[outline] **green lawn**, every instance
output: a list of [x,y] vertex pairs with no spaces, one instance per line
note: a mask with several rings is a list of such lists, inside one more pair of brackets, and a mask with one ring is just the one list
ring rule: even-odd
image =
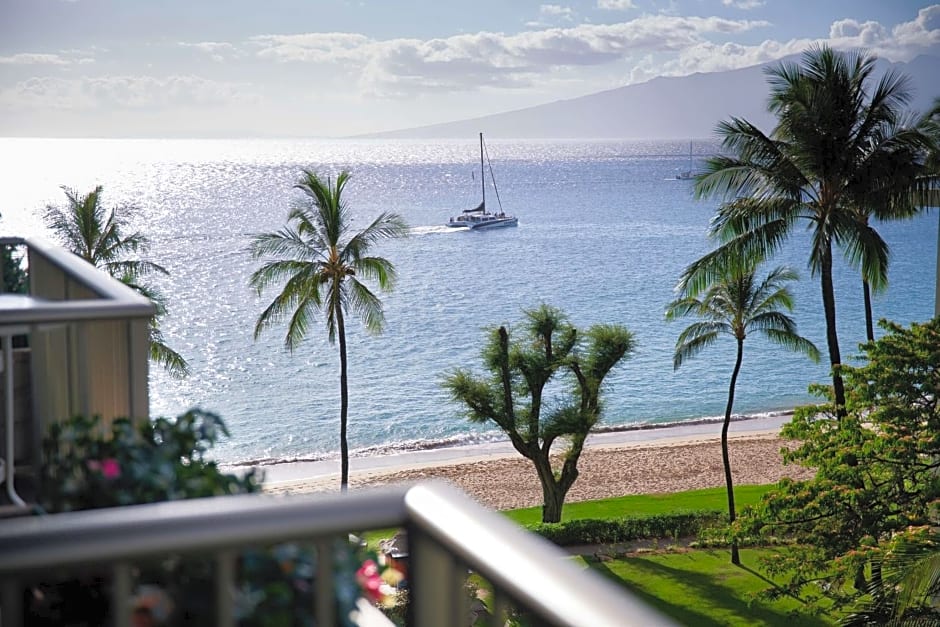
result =
[[[727,496],[725,488],[711,488],[684,492],[626,496],[615,498],[564,504],[562,520],[587,519],[609,519],[627,516],[644,516],[668,513],[684,510],[710,510],[727,511]],[[739,510],[746,505],[756,504],[762,495],[774,487],[767,485],[747,485],[734,487],[736,508]],[[522,525],[541,522],[541,507],[534,507],[503,512],[511,519]]]
[[836,624],[834,619],[803,614],[804,605],[796,599],[785,597],[772,602],[755,599],[755,594],[771,585],[772,581],[763,574],[758,563],[759,556],[769,553],[771,549],[742,549],[742,567],[730,564],[730,553],[726,550],[701,550],[642,554],[638,556],[602,561],[592,557],[585,560],[590,568],[617,581],[640,599],[682,624],[700,627],[751,627],[760,625],[813,627]]
[[[702,549],[681,552],[652,552],[602,561],[593,557],[575,558],[596,571],[615,580],[641,599],[681,624],[699,627],[754,626],[819,627],[836,624],[834,620],[805,613],[805,606],[801,601],[786,596],[772,602],[755,598],[757,593],[774,584],[760,569],[757,558],[778,549],[741,549],[742,567],[731,565],[729,551]],[[724,487],[675,493],[629,496],[593,501],[565,504],[563,511],[563,520],[591,518],[608,519],[626,516],[646,516],[686,510],[725,510],[727,503]],[[737,508],[756,503],[773,486],[736,486],[735,493]],[[520,525],[541,521],[541,507],[502,512]],[[395,530],[384,530],[366,534],[372,546],[380,537],[390,537]]]

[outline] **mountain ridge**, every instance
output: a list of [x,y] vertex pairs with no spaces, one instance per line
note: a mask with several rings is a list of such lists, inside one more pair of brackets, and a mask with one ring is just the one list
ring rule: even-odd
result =
[[[799,60],[799,54],[779,60],[723,72],[696,73],[680,77],[656,77],[648,81],[501,113],[423,126],[360,135],[356,138],[411,139],[460,138],[474,135],[481,130],[492,136],[519,139],[675,139],[712,136],[719,121],[734,117],[744,118],[768,132],[773,125],[773,116],[766,109],[768,90],[764,68],[786,61]],[[924,53],[907,62],[892,63],[879,59],[876,68],[876,76],[880,76],[891,67],[909,75],[914,91],[911,110],[923,112],[940,96],[940,56]]]

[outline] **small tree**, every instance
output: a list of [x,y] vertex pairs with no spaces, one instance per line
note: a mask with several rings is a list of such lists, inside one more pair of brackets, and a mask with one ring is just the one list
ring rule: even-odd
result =
[[[459,369],[447,377],[444,384],[453,399],[466,405],[468,420],[478,423],[492,422],[508,435],[514,448],[535,466],[543,494],[542,522],[560,522],[564,498],[578,476],[577,465],[586,437],[601,416],[600,392],[603,381],[612,368],[634,350],[633,335],[620,325],[595,325],[583,333],[568,323],[561,310],[543,304],[536,309],[527,311],[522,337],[514,341],[505,326],[492,331],[482,353],[484,364],[491,376],[479,377],[464,369]],[[543,396],[549,382],[556,382],[567,386],[567,393],[549,403]],[[562,454],[560,468],[553,467],[551,457],[552,447],[559,439],[567,441],[568,446]]]
[[803,444],[791,451],[784,451],[785,460],[817,470],[814,479],[803,481],[782,480],[764,499],[759,508],[741,517],[748,522],[744,529],[791,537],[796,543],[787,553],[773,557],[769,564],[772,573],[786,573],[790,582],[778,592],[802,592],[808,584],[825,580],[824,592],[840,606],[854,601],[872,585],[881,586],[880,556],[892,536],[914,525],[930,524],[930,510],[940,495],[940,317],[906,328],[882,321],[885,336],[863,346],[868,362],[858,367],[845,367],[847,413],[841,420],[831,388],[815,385],[814,390],[828,399],[828,403],[798,409],[792,422],[784,426],[782,434]]

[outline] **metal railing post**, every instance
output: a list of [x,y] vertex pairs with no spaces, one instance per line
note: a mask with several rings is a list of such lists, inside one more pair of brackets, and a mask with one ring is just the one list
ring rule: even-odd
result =
[[409,610],[411,617],[409,624],[413,627],[435,627],[461,624],[454,619],[459,609],[454,588],[456,573],[454,557],[420,529],[410,525],[408,529],[409,555]]
[[216,623],[217,627],[234,627],[236,623],[234,613],[234,593],[236,586],[235,580],[236,556],[230,549],[217,553],[215,563],[215,601]]
[[317,572],[314,595],[314,613],[317,625],[335,625],[335,602],[334,598],[335,584],[333,580],[333,538],[319,540],[316,545]]
[[131,613],[130,600],[132,592],[131,577],[131,566],[126,562],[121,561],[114,564],[112,568],[112,588],[111,609],[114,627],[131,627]]
[[23,606],[22,601],[23,585],[19,580],[7,578],[0,583],[0,624],[3,627],[21,627],[23,624]]

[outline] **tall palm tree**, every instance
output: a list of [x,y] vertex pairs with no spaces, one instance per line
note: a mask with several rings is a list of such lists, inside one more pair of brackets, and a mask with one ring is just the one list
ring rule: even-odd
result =
[[106,208],[103,203],[103,189],[100,185],[84,196],[62,185],[68,203],[63,207],[48,205],[43,213],[46,224],[67,249],[96,267],[102,269],[153,301],[157,312],[149,324],[149,340],[150,358],[165,368],[172,377],[181,378],[189,375],[189,366],[185,359],[166,344],[158,322],[166,313],[166,300],[157,290],[142,283],[141,279],[153,273],[168,275],[168,271],[158,264],[137,257],[149,249],[149,239],[140,232],[125,234],[128,226],[127,217],[135,211],[134,207]]
[[[914,122],[912,118],[894,120],[881,128],[873,139],[881,144],[881,149],[871,153],[862,165],[862,180],[867,181],[866,190],[858,194],[853,203],[861,228],[871,241],[880,241],[880,237],[871,224],[873,218],[879,221],[899,220],[912,218],[920,209],[919,203],[910,193],[920,187],[922,178],[926,173],[925,165],[929,154],[930,138],[924,132],[923,126]],[[873,293],[887,289],[887,255],[884,266],[874,273],[862,272],[863,295],[867,341],[874,341],[874,323],[871,298]],[[858,262],[862,259],[853,253],[849,261]]]
[[[796,273],[787,267],[777,267],[759,283],[753,266],[734,266],[730,264],[725,267],[725,273],[717,277],[703,292],[687,286],[682,291],[680,297],[668,305],[666,315],[668,321],[691,315],[700,319],[681,332],[677,340],[673,361],[675,369],[724,335],[734,338],[737,346],[736,360],[731,377],[721,437],[721,443],[730,522],[734,522],[736,517],[731,469],[728,448],[728,431],[732,414],[737,380],[743,359],[744,342],[749,333],[760,333],[771,341],[788,349],[804,353],[815,361],[819,361],[819,352],[812,342],[797,334],[795,322],[784,311],[792,311],[793,299],[785,284],[798,278]],[[740,565],[737,543],[732,541],[731,562]]]
[[748,121],[735,118],[721,123],[717,130],[728,155],[710,158],[695,185],[699,197],[720,196],[729,199],[720,207],[710,230],[722,245],[688,268],[681,282],[700,288],[721,276],[722,257],[765,258],[780,248],[800,222],[807,222],[811,235],[810,270],[820,281],[836,406],[845,407],[844,387],[839,370],[841,355],[836,329],[836,306],[832,280],[833,246],[839,246],[850,263],[861,268],[862,276],[875,286],[887,280],[888,247],[876,231],[864,222],[863,215],[903,216],[917,210],[912,190],[923,163],[923,148],[929,143],[921,132],[904,126],[904,107],[911,97],[904,76],[888,71],[870,91],[876,58],[864,53],[841,53],[826,47],[814,47],[804,52],[801,64],[783,63],[769,70],[770,95],[769,108],[777,116],[777,125],[769,136]]
[[284,282],[280,292],[258,317],[254,331],[256,340],[266,328],[284,321],[288,322],[285,345],[292,352],[306,336],[315,314],[324,313],[329,343],[339,342],[341,406],[340,411],[341,487],[345,492],[348,483],[348,465],[347,420],[348,411],[347,360],[345,317],[350,312],[358,317],[370,332],[380,332],[384,322],[382,302],[361,280],[374,280],[384,292],[392,288],[396,275],[393,264],[385,258],[367,255],[377,240],[407,235],[407,226],[399,215],[385,211],[361,231],[353,231],[351,217],[341,195],[350,176],[345,170],[334,181],[329,177],[323,179],[313,171],[305,170],[296,187],[307,196],[307,204],[297,206],[290,211],[287,225],[277,232],[257,234],[252,240],[250,251],[254,259],[268,259],[250,278],[250,285],[260,294],[271,284]]
[[[922,117],[920,127],[932,141],[927,161],[927,171],[918,194],[918,203],[925,208],[940,208],[940,98],[936,98],[929,112]],[[935,283],[935,305],[934,316],[940,316],[940,229],[938,229],[937,256],[938,262]]]

